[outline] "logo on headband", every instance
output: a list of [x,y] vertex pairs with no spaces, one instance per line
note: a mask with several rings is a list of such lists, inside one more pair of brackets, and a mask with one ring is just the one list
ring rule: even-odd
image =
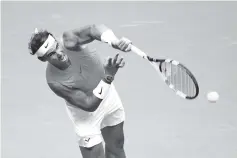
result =
[[54,44],[56,40],[50,35],[49,35],[47,39],[41,47],[37,50],[36,54],[38,57],[42,57],[43,56],[51,49],[52,49],[52,47]]

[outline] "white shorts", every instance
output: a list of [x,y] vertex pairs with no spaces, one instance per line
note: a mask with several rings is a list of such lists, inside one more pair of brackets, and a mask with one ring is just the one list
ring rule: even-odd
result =
[[79,146],[86,147],[88,148],[96,145],[102,142],[103,138],[101,134],[101,129],[107,126],[113,126],[118,124],[124,121],[125,119],[125,114],[123,106],[120,98],[113,84],[112,83],[110,90],[108,94],[103,100],[97,110],[93,112],[87,112],[76,107],[68,105],[67,108],[68,114],[74,125],[76,134],[78,138],[78,140]]

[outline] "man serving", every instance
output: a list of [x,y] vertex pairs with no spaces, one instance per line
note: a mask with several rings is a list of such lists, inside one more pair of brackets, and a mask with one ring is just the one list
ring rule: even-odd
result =
[[[114,48],[128,53],[131,49],[131,41],[126,38],[118,39],[110,28],[102,24],[100,25],[89,25],[76,29],[65,31],[62,36],[61,40],[57,40],[48,30],[37,31],[33,34],[29,43],[29,48],[32,55],[36,55],[39,60],[47,63],[46,76],[47,82],[51,90],[58,96],[65,100],[68,113],[74,125],[76,133],[78,137],[78,141],[83,158],[125,158],[124,145],[124,137],[123,126],[125,119],[125,114],[122,102],[113,84],[114,79],[118,69],[123,67],[125,63],[118,53],[113,58],[109,57],[107,58],[105,63],[102,62],[99,55],[95,50],[89,48],[88,44],[95,40],[107,43]],[[103,139],[105,143],[105,153],[102,143]]]

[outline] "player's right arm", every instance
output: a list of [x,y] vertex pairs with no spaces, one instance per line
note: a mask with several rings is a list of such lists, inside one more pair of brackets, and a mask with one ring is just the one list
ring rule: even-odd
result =
[[54,93],[60,97],[64,99],[69,103],[81,109],[86,111],[91,112],[95,111],[99,106],[101,102],[105,97],[109,91],[112,82],[116,73],[117,73],[118,69],[124,66],[123,58],[118,59],[119,54],[115,54],[117,55],[112,59],[113,58],[108,58],[104,66],[105,70],[105,75],[104,77],[95,88],[92,92],[86,93],[81,90],[77,88],[70,87],[61,83],[57,82],[52,82],[48,83],[49,86]]
[[113,47],[114,48],[120,50],[124,52],[129,52],[131,49],[131,45],[129,44],[133,43],[128,39],[123,37],[124,38],[117,38],[113,31],[110,28],[103,24],[95,24],[91,25],[87,25],[79,28],[66,31],[63,34],[63,38],[64,46],[67,48],[72,50],[85,47],[86,44],[90,43],[95,40],[107,43]]

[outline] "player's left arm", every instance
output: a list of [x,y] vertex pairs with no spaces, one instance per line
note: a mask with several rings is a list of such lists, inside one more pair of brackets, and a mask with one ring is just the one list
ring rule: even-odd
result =
[[113,48],[118,49],[122,51],[127,52],[131,50],[131,45],[130,47],[131,42],[129,39],[125,38],[124,37],[119,39],[116,36],[110,28],[103,24],[97,24],[99,25],[94,24],[93,25],[89,25],[76,29],[64,32],[63,36],[64,42],[65,45],[71,47],[75,47],[79,45],[84,45],[94,41],[95,40],[110,44]]

